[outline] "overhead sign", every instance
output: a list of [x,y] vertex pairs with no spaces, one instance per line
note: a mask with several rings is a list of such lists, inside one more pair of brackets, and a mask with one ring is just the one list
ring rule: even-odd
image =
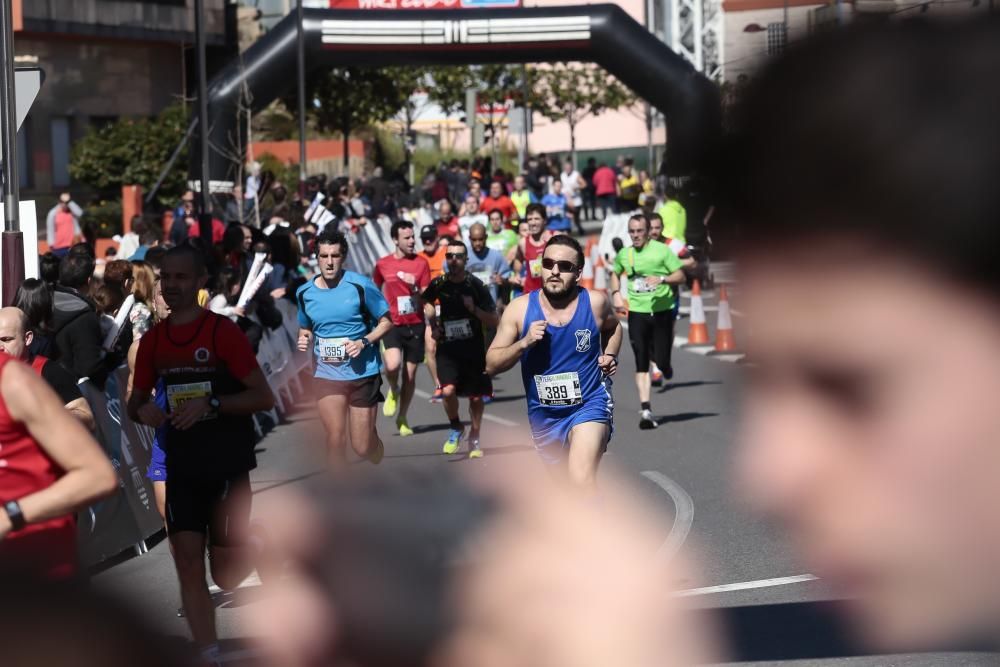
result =
[[344,9],[386,10],[452,9],[516,8],[521,6],[521,0],[306,0],[305,6],[317,8]]

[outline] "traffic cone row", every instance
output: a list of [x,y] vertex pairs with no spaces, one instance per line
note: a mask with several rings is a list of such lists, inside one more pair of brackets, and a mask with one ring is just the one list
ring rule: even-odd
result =
[[593,236],[588,237],[584,255],[584,265],[579,284],[583,288],[591,290],[595,289],[595,276],[599,269],[594,260],[595,254],[599,257],[596,251],[598,237]]
[[[692,288],[690,314],[690,321],[687,346],[699,346],[712,345],[707,325],[701,288],[699,281],[695,280]],[[720,294],[714,353],[732,353],[737,349],[735,340],[731,309],[726,286],[722,285]]]

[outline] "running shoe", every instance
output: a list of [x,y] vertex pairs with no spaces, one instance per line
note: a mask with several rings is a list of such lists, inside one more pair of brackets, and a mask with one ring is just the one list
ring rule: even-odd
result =
[[429,402],[434,403],[438,403],[442,402],[443,398],[443,392],[441,386],[436,386],[435,390],[429,400]]
[[483,458],[484,453],[480,447],[480,441],[478,437],[474,438],[470,437],[467,442],[468,442],[469,451],[468,456],[471,459]]
[[444,445],[442,450],[444,454],[452,455],[458,453],[460,446],[460,441],[464,432],[464,428],[460,429],[451,429],[447,440]]
[[397,395],[391,390],[389,390],[385,398],[383,409],[383,414],[388,417],[392,417],[396,414],[397,406]]
[[409,427],[406,421],[397,421],[396,425],[400,436],[404,437],[413,435],[414,431]]
[[662,386],[664,378],[664,374],[657,368],[651,372],[651,385],[654,387],[658,387]]
[[481,396],[481,400],[484,405],[492,403],[494,400],[494,395],[490,394],[491,395],[487,395]]
[[656,428],[658,424],[655,418],[650,410],[640,410],[640,417],[639,428],[642,430],[648,430]]
[[380,439],[379,440],[376,447],[369,452],[367,457],[368,461],[375,465],[377,465],[381,463],[384,457],[384,445]]

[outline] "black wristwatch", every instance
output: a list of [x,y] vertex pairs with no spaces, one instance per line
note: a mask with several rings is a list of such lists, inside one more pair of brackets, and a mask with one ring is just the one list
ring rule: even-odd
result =
[[12,500],[4,503],[4,508],[7,514],[11,524],[11,530],[15,531],[23,529],[26,525],[26,521],[20,506],[16,500]]
[[219,398],[213,394],[209,398],[208,402],[211,410],[213,413],[218,414],[220,410],[221,406],[221,402]]
[[366,349],[373,346],[373,342],[369,339],[368,338],[363,336],[361,340],[362,342],[362,346]]

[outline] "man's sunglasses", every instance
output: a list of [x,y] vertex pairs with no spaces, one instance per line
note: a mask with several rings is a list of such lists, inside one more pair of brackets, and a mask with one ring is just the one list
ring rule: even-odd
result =
[[551,270],[558,266],[560,273],[573,273],[577,272],[578,268],[575,264],[567,260],[556,260],[549,258],[542,258],[542,267],[547,270]]
[[464,259],[467,257],[466,253],[446,253],[446,259],[452,260],[457,259]]

